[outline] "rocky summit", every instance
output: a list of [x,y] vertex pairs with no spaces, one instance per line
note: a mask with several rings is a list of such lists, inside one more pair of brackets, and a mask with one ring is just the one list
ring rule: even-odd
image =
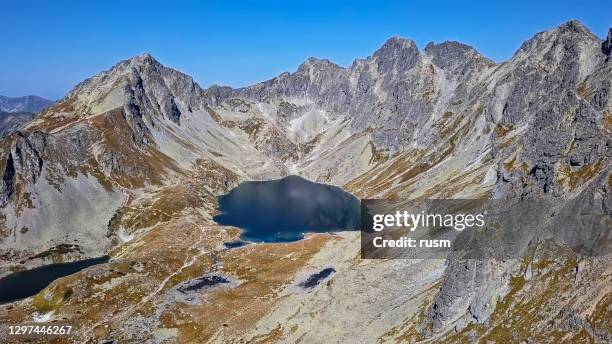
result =
[[[610,238],[612,135],[612,30],[604,41],[576,20],[533,36],[507,62],[495,63],[471,47],[458,42],[430,43],[421,51],[412,40],[393,37],[370,56],[346,67],[311,57],[294,71],[239,90],[218,85],[203,90],[191,77],[161,64],[148,53],[129,59],[83,82],[31,121],[0,139],[0,275],[44,265],[109,255],[110,261],[54,281],[37,295],[0,307],[0,324],[15,324],[44,319],[73,324],[79,329],[65,341],[81,342],[342,343],[448,342],[521,343],[612,341],[612,264],[598,243]],[[339,186],[361,198],[416,199],[500,199],[512,204],[522,200],[545,200],[552,205],[541,218],[541,229],[512,239],[522,255],[504,260],[430,259],[361,260],[359,232],[317,233],[295,242],[254,244],[228,249],[222,244],[239,239],[239,229],[214,223],[218,197],[243,181],[276,179],[288,175],[299,175],[313,181]],[[603,219],[608,226],[592,227],[592,218]],[[570,212],[581,215],[571,220],[555,215]],[[16,340],[2,332],[1,342]]]

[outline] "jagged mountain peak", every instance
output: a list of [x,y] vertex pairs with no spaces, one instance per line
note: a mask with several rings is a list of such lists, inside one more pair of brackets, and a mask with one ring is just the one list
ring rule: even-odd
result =
[[602,40],[595,35],[587,28],[577,20],[572,20],[550,30],[535,34],[532,38],[524,42],[508,62],[508,68],[537,71],[543,74],[550,73],[554,71],[563,71],[564,75],[558,74],[559,81],[576,84],[582,81],[593,72],[595,68],[605,60],[606,56],[602,48]]
[[298,72],[307,70],[312,69],[332,68],[335,69],[342,69],[342,67],[331,61],[327,59],[321,59],[314,57],[308,57],[298,68]]
[[151,62],[155,61],[156,63],[157,61],[150,53],[146,52],[145,52],[141,54],[129,59],[130,60],[137,60],[145,62],[146,61]]
[[426,54],[430,56],[434,64],[442,69],[451,73],[467,74],[473,68],[479,69],[483,67],[495,65],[493,61],[483,56],[474,47],[455,41],[443,41],[445,42],[437,43],[431,42],[427,44],[424,50]]
[[562,32],[573,32],[592,35],[591,31],[586,27],[583,23],[576,19],[572,19],[560,25],[559,26],[556,30],[558,30]]
[[535,34],[532,38],[524,42],[513,57],[523,54],[539,54],[549,49],[553,46],[562,46],[567,48],[572,47],[579,49],[586,44],[593,43],[597,44],[601,40],[595,35],[585,26],[579,20],[571,20],[555,28]]
[[79,83],[60,103],[69,103],[78,117],[94,115],[131,104],[137,104],[141,107],[153,107],[166,117],[177,123],[182,112],[201,107],[202,103],[202,90],[192,77],[179,71],[165,66],[148,53],[144,53],[119,62],[109,69]]
[[69,94],[78,91],[87,86],[94,86],[109,79],[123,76],[132,73],[143,70],[143,68],[151,69],[151,67],[157,67],[166,68],[151,55],[148,53],[144,53],[118,62],[109,69],[101,72],[83,81],[75,86],[75,87]]
[[385,42],[377,51],[393,50],[398,51],[396,50],[409,49],[414,49],[418,50],[418,48],[413,40],[397,36],[393,36],[388,39]]
[[433,56],[441,56],[447,54],[458,54],[465,55],[467,54],[480,55],[476,49],[469,45],[456,41],[445,41],[440,43],[430,42],[426,45],[424,51]]
[[164,66],[150,54],[145,52],[145,53],[138,55],[122,61],[116,64],[111,68],[111,72],[115,71],[119,71],[131,68],[136,68],[140,70],[144,69],[159,68],[167,68]]
[[[329,60],[325,59],[321,59],[310,57],[303,63],[299,66],[295,74],[306,78],[311,81],[318,80],[320,81],[324,79],[334,79],[338,77],[345,69]],[[285,79],[291,77],[289,73],[279,75],[279,79]]]
[[591,31],[591,30],[578,20],[574,19],[564,23],[553,29],[548,31],[551,33],[551,38],[558,39],[566,39],[575,43],[580,40],[584,40],[586,42],[598,42],[602,40]]
[[413,40],[404,38],[397,36],[393,36],[385,41],[385,42],[379,49],[375,51],[373,56],[385,59],[404,56],[417,54],[419,50],[416,44]]
[[375,51],[372,57],[378,64],[379,72],[386,73],[392,70],[407,70],[413,67],[417,62],[419,58],[419,50],[414,41],[398,37],[392,37],[385,42],[382,47]]
[[70,93],[81,92],[83,88],[100,87],[107,83],[116,81],[120,79],[129,79],[138,82],[149,77],[159,76],[169,74],[176,77],[183,77],[192,80],[190,76],[165,66],[148,53],[144,53],[121,61],[112,66],[109,70],[101,72],[85,80],[77,85]]

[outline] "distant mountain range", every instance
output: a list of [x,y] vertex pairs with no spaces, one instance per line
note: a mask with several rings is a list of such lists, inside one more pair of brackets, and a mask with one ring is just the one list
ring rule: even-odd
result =
[[25,123],[33,119],[37,115],[30,112],[10,112],[0,111],[0,136],[4,134],[13,132],[19,128]]
[[33,95],[18,97],[8,97],[0,95],[0,111],[7,112],[26,112],[37,113],[39,112],[53,103],[53,101],[37,96]]
[[38,96],[7,97],[0,95],[0,136],[6,134],[13,132],[22,126],[22,125],[36,117],[35,115],[54,102]]

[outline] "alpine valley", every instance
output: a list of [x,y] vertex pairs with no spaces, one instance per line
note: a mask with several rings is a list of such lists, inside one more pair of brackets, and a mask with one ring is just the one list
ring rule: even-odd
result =
[[[528,39],[508,61],[497,64],[460,42],[431,43],[420,51],[412,40],[392,38],[370,56],[345,68],[323,59],[309,58],[295,71],[239,90],[216,85],[204,90],[189,76],[161,64],[148,54],[136,56],[86,80],[26,124],[0,139],[0,276],[53,263],[109,256],[110,261],[58,279],[33,297],[0,306],[0,325],[47,321],[75,325],[72,336],[54,337],[55,342],[102,343],[386,343],[409,342],[583,343],[612,341],[612,259],[609,254],[612,223],[612,28],[604,41],[574,20]],[[360,259],[360,232],[316,233],[294,242],[252,244],[230,249],[223,244],[237,240],[241,231],[214,223],[218,197],[244,181],[276,179],[295,174],[314,181],[338,186],[360,198],[417,199],[500,199],[512,203],[527,199],[545,199],[554,205],[542,218],[541,230],[513,239],[522,257],[503,260],[418,259]],[[0,342],[18,341],[3,330]],[[578,214],[571,220],[554,214]],[[46,342],[45,337],[33,337],[32,341]]]

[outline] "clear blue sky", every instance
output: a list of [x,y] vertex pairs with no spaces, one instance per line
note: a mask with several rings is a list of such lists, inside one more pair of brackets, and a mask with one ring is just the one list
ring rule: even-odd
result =
[[78,82],[110,67],[118,61],[148,51],[164,64],[189,74],[204,87],[214,84],[241,86],[268,79],[284,71],[294,71],[303,60],[310,56],[329,59],[341,65],[348,65],[356,58],[371,55],[389,36],[400,36],[413,39],[421,49],[429,41],[457,40],[472,45],[484,55],[498,61],[509,59],[521,43],[537,32],[552,28],[570,19],[579,19],[602,39],[612,24],[612,7],[609,1],[441,1],[315,1],[169,1],[164,2],[150,1],[23,1],[3,0],[0,6],[0,94],[11,96],[34,94],[53,99],[59,99]]

